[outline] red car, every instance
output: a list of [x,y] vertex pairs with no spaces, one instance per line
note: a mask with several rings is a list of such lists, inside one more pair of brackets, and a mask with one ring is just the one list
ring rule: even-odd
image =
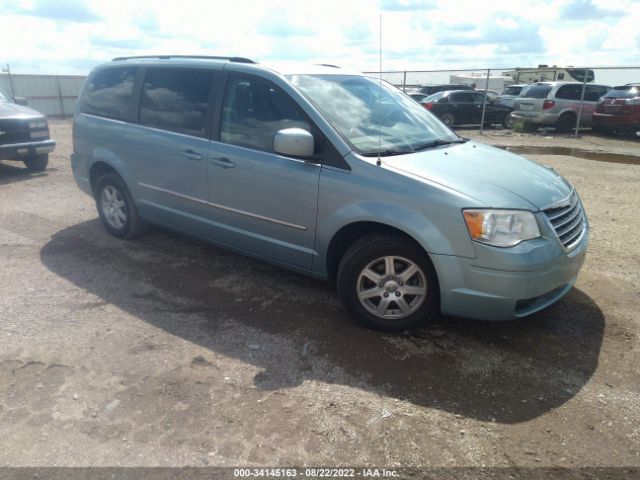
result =
[[633,83],[615,87],[600,99],[593,114],[592,121],[592,127],[594,131],[606,132],[623,131],[636,131],[640,130],[640,83]]

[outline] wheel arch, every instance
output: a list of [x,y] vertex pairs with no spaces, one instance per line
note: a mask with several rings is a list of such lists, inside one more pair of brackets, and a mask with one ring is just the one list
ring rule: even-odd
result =
[[129,186],[126,177],[123,173],[122,163],[118,157],[111,152],[104,150],[106,151],[96,151],[91,159],[89,167],[89,181],[92,193],[95,195],[95,186],[98,179],[104,174],[110,172],[114,173],[120,177],[128,188]]
[[379,234],[384,235],[395,235],[403,237],[411,241],[424,252],[427,257],[429,257],[429,253],[424,247],[414,236],[399,228],[382,222],[367,220],[351,222],[343,226],[333,235],[328,245],[325,256],[327,278],[332,285],[335,285],[338,269],[340,262],[350,246],[363,237],[369,235]]

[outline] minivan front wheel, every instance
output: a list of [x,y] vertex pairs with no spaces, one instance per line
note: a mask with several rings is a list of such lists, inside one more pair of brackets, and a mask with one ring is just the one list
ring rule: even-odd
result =
[[136,208],[131,196],[122,179],[116,173],[106,173],[97,180],[95,190],[95,197],[97,209],[101,220],[106,229],[114,236],[127,239],[132,238],[140,234],[144,229],[144,225],[138,216]]
[[425,252],[413,242],[408,239],[397,236],[376,236],[366,237],[355,243],[344,256],[339,266],[337,282],[338,290],[342,303],[351,314],[367,326],[374,329],[389,331],[400,331],[415,327],[437,314],[439,297],[437,279],[432,265]]

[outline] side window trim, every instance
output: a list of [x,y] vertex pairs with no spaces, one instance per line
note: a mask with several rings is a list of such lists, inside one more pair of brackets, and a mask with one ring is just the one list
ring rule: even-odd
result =
[[[138,74],[137,83],[134,87],[135,100],[130,107],[133,111],[131,113],[131,122],[145,127],[151,128],[181,135],[186,135],[195,138],[210,140],[212,136],[212,124],[214,104],[212,103],[215,96],[215,90],[217,83],[217,78],[221,72],[220,70],[208,69],[201,69],[189,67],[163,66],[144,66]],[[205,119],[205,132],[203,136],[192,135],[188,133],[170,130],[141,123],[142,96],[144,88],[144,84],[147,77],[147,73],[153,71],[172,71],[205,72],[212,76],[209,95],[207,106],[207,111]]]

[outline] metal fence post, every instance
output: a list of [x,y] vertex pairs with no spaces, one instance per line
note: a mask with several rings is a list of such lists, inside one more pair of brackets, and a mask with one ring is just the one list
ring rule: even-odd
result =
[[406,84],[407,72],[406,69],[403,73],[403,92],[407,93],[406,92]]
[[64,101],[62,93],[62,88],[61,84],[60,75],[57,76],[57,81],[58,93],[61,111],[61,116],[65,117]]
[[578,113],[575,131],[574,138],[577,139],[579,131],[581,120],[583,110],[584,100],[584,96],[587,78],[587,73],[588,69],[586,67],[583,72],[583,80],[581,94],[580,103],[580,107]]
[[487,98],[487,94],[489,82],[490,73],[491,69],[489,68],[487,71],[486,81],[484,91],[483,105],[482,110],[481,123],[480,130],[480,134],[483,134],[484,124],[485,113]]

